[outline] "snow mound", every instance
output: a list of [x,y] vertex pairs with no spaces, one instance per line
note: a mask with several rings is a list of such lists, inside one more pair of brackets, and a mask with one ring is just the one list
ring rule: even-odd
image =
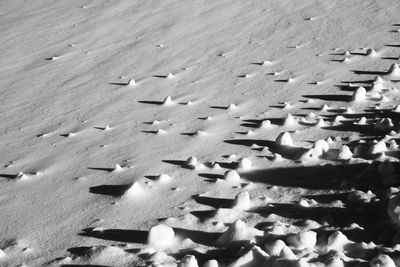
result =
[[163,103],[164,106],[171,106],[175,103],[174,102],[171,97],[172,96],[168,96],[164,98]]
[[227,110],[232,111],[232,110],[236,110],[237,109],[237,105],[236,105],[232,103],[231,103],[227,106]]
[[315,124],[316,127],[322,127],[326,126],[326,124],[324,120],[322,119],[324,118],[318,118]]
[[388,213],[393,223],[399,228],[400,226],[400,194],[396,194],[393,198],[390,199],[388,207]]
[[383,78],[378,75],[374,77],[373,83],[382,83],[385,81],[382,79]]
[[311,249],[316,245],[317,239],[317,233],[313,231],[308,230],[304,230],[302,231],[301,231],[295,235],[291,236],[288,237],[287,242],[298,249]]
[[374,58],[378,56],[378,54],[375,49],[369,48],[368,50],[367,48],[366,55],[372,58]]
[[202,267],[219,267],[218,261],[213,259],[212,260],[208,260],[208,261],[204,263]]
[[288,146],[293,146],[293,140],[289,132],[284,132],[280,134],[279,135],[276,139],[275,142],[277,145]]
[[238,162],[238,168],[244,170],[248,170],[252,168],[252,163],[250,159],[246,158],[241,158]]
[[327,141],[323,140],[317,140],[313,145],[313,149],[316,155],[319,156],[323,155],[324,153],[328,152],[329,148],[329,145]]
[[132,87],[136,85],[136,83],[135,79],[130,79],[127,84],[128,86]]
[[365,88],[360,86],[360,87],[357,88],[354,92],[352,96],[353,101],[357,101],[356,102],[360,101],[364,101],[366,98],[366,90]]
[[196,168],[196,167],[198,163],[198,161],[196,157],[194,156],[192,156],[188,158],[185,162],[185,166],[192,169]]
[[352,242],[348,240],[348,239],[342,232],[338,231],[337,231],[333,233],[328,237],[328,242],[326,247],[326,251],[328,252],[332,250],[337,251],[341,251],[345,250],[347,245],[351,244]]
[[118,164],[116,164],[112,171],[115,172],[119,172],[123,171],[123,168]]
[[163,129],[159,128],[158,130],[157,128],[156,134],[159,135],[165,135],[167,132]]
[[16,179],[20,180],[24,181],[22,180],[27,180],[31,178],[26,174],[23,172],[19,172],[15,177]]
[[294,253],[288,246],[284,246],[281,251],[279,257],[280,258],[288,260],[297,260],[298,258]]
[[172,179],[169,175],[165,174],[160,174],[157,178],[158,181],[162,183],[167,183],[171,181]]
[[393,129],[394,125],[391,118],[383,118],[376,122],[376,124],[374,126],[375,129],[379,131],[391,131],[389,130]]
[[238,184],[242,181],[241,180],[240,176],[237,171],[233,170],[229,170],[224,173],[224,180],[227,182],[231,184]]
[[394,267],[396,266],[395,262],[387,255],[385,254],[381,254],[372,259],[370,263],[370,267]]
[[152,247],[158,250],[164,250],[170,247],[174,242],[174,234],[175,236],[174,230],[170,227],[163,224],[159,224],[159,225],[154,226],[149,230],[148,239],[148,244]]
[[396,79],[396,80],[400,78],[400,68],[398,64],[397,63],[393,63],[390,67],[388,71],[388,72],[390,79]]
[[350,149],[347,145],[342,145],[340,149],[339,150],[338,157],[336,157],[340,160],[347,160],[351,159],[353,155]]
[[377,142],[376,142],[372,144],[369,150],[369,154],[373,154],[372,155],[385,152],[388,151],[387,147],[384,141],[382,140]]
[[256,246],[252,248],[236,260],[227,266],[230,267],[252,267],[267,266],[269,258],[270,258],[268,254],[261,249],[260,247]]
[[297,124],[296,120],[295,119],[291,113],[288,113],[286,117],[284,119],[283,126],[292,127],[292,126],[296,126]]
[[320,111],[327,111],[331,108],[326,104],[323,104],[320,108]]
[[367,124],[367,120],[366,117],[362,117],[357,121],[353,123],[356,125],[366,125]]
[[277,257],[279,256],[282,250],[286,245],[285,242],[279,239],[269,243],[265,243],[264,246],[265,250],[269,255]]
[[259,124],[259,128],[266,129],[270,127],[271,125],[271,121],[269,120],[264,120]]
[[377,196],[370,191],[367,191],[365,194],[364,192],[359,190],[354,190],[356,191],[352,191],[348,196],[348,201],[352,203],[357,204],[369,203],[375,199],[376,197]]
[[244,222],[240,220],[238,220],[229,226],[229,228],[217,239],[216,244],[219,246],[228,246],[238,242],[249,241],[253,238],[253,236],[251,232]]
[[143,198],[146,194],[146,192],[138,182],[134,182],[130,188],[125,192],[124,197],[128,199],[139,199]]
[[178,267],[199,267],[196,257],[192,255],[187,255],[183,258],[181,259],[178,265]]
[[233,202],[233,208],[239,210],[247,210],[251,208],[251,202],[249,192],[248,194],[247,190],[236,195]]

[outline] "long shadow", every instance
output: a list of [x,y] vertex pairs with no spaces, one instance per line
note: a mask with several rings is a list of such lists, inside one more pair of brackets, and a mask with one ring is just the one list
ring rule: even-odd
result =
[[283,125],[285,119],[283,118],[268,118],[264,119],[245,119],[243,124],[240,125],[245,126],[245,124],[247,124],[251,127],[257,127],[261,126],[263,121],[269,120],[271,123],[272,124],[279,125]]
[[187,132],[185,133],[180,133],[181,135],[188,136],[192,137],[197,135],[197,132]]
[[115,229],[107,229],[100,231],[93,230],[93,228],[86,228],[88,229],[83,229],[81,233],[78,234],[81,236],[90,237],[99,239],[131,243],[136,243],[145,244],[147,241],[148,235],[148,231],[135,230]]
[[363,75],[386,75],[389,73],[386,71],[371,71],[355,70],[351,70],[354,74]]
[[352,96],[346,95],[330,95],[324,94],[326,95],[303,95],[303,97],[307,98],[323,100],[328,101],[337,101],[346,102],[350,102],[352,98]]
[[327,204],[337,200],[339,200],[343,202],[346,202],[348,198],[349,194],[349,192],[344,192],[346,193],[336,193],[328,194],[310,195],[304,195],[303,197],[316,200],[316,201],[320,203]]
[[219,109],[226,110],[229,108],[225,106],[210,106],[210,108],[215,109]]
[[195,195],[197,196],[193,196],[194,200],[198,203],[204,205],[206,205],[212,207],[216,209],[221,208],[229,208],[232,206],[233,202],[233,200],[231,199],[217,198],[201,196]]
[[115,82],[113,83],[109,83],[110,85],[125,86],[129,85],[129,83],[121,83]]
[[77,256],[84,256],[88,254],[92,249],[92,247],[88,246],[83,246],[79,247],[75,247],[67,249],[68,252]]
[[353,124],[353,122],[341,122],[341,124],[332,126],[328,126],[322,127],[322,129],[335,131],[350,132],[357,132],[361,134],[362,134],[362,136],[366,137],[370,136],[378,138],[379,137],[383,137],[389,130],[385,132],[386,131],[378,131],[374,129],[374,125],[368,124],[370,125],[361,125]]
[[159,176],[157,175],[145,175],[144,177],[154,181],[158,180]]
[[370,84],[374,82],[374,80],[372,79],[368,79],[364,80],[359,80],[345,81],[341,81],[341,83],[355,83]]
[[145,133],[152,134],[156,134],[159,132],[152,130],[144,130],[140,132]]
[[98,127],[97,126],[93,127],[94,129],[101,130],[106,130],[106,128],[104,127]]
[[252,66],[253,65],[263,66],[265,64],[262,62],[251,62]]
[[261,146],[268,147],[271,152],[280,154],[282,157],[293,160],[298,160],[307,150],[307,149],[300,147],[296,147],[280,145],[277,144],[273,141],[268,140],[252,139],[235,139],[231,140],[225,140],[224,142],[231,144],[249,146],[256,145]]
[[273,81],[276,82],[283,83],[287,83],[291,80],[287,79],[277,79]]
[[162,162],[178,166],[183,167],[186,165],[186,161],[180,160],[162,160]]
[[238,162],[215,162],[220,165],[220,167],[224,168],[225,169],[236,169],[238,166]]
[[107,168],[93,167],[88,167],[88,169],[93,170],[101,171],[110,172],[114,171],[114,168]]
[[[262,183],[270,185],[289,187],[299,187],[307,189],[320,190],[322,189],[327,190],[331,189],[334,190],[339,190],[344,189],[342,183],[344,181],[349,181],[354,180],[357,175],[364,172],[371,164],[363,163],[358,164],[344,165],[330,165],[306,167],[290,167],[271,169],[264,169],[247,172],[241,174],[242,178],[252,182]],[[368,190],[371,184],[371,180],[365,179],[364,183],[358,184],[358,188]],[[374,179],[372,184],[377,183]]]
[[1,179],[2,178],[11,179],[16,179],[17,177],[17,175],[13,174],[0,174]]
[[336,56],[342,56],[346,55],[346,52],[342,52],[340,53],[329,53],[329,55]]
[[[331,109],[327,112],[334,113],[340,113],[340,115],[347,119],[358,119],[362,117],[366,117],[368,119],[373,119],[377,120],[382,115],[384,111],[382,110],[378,111],[381,112],[378,114],[376,110],[369,109],[363,110],[366,112],[362,113],[344,113],[344,110],[336,109]],[[326,118],[332,120],[339,114],[335,114],[331,115],[329,114],[327,115],[323,115],[324,119]]]
[[305,110],[316,111],[321,111],[321,107],[302,107],[301,110]]
[[206,173],[199,173],[198,176],[209,179],[214,180],[223,179],[223,175],[216,174]]
[[187,164],[186,161],[180,160],[162,160],[162,162],[173,165],[180,166],[181,168],[188,169],[194,169],[194,166],[190,165]]
[[216,214],[216,210],[203,210],[201,211],[191,211],[190,213],[196,217],[202,222],[203,222],[214,216]]
[[384,46],[391,47],[400,47],[400,44],[395,44],[397,45],[393,44],[388,44]]
[[239,125],[241,126],[251,128],[259,128],[261,124],[251,123],[243,123]]
[[163,105],[163,102],[161,101],[148,101],[144,100],[142,101],[137,101],[140,103],[144,104],[159,105]]
[[347,85],[336,85],[334,86],[338,88],[342,91],[350,92],[354,92],[357,88],[358,87],[355,87]]
[[380,59],[391,60],[399,60],[400,58],[400,56],[396,57],[383,57]]
[[362,53],[363,52],[350,52],[351,55],[366,56],[368,55],[366,52]]
[[126,184],[122,185],[104,185],[94,186],[89,188],[89,192],[95,194],[108,195],[116,197],[119,197],[123,195],[132,185],[133,184]]
[[334,62],[340,62],[341,63],[345,61],[342,59],[333,59],[329,61]]

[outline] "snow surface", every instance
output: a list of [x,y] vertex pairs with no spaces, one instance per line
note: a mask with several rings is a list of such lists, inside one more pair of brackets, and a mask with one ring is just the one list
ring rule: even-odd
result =
[[398,144],[400,135],[399,110],[400,2],[385,0],[322,1],[310,0],[177,1],[86,0],[48,1],[4,0],[0,4],[1,45],[0,74],[1,102],[0,113],[0,149],[1,153],[0,188],[0,266],[248,266],[400,266],[400,177]]

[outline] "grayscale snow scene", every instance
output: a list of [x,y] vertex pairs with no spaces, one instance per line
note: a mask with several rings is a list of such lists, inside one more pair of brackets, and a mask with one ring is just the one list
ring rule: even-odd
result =
[[0,0],[0,152],[0,266],[69,266],[240,267],[400,266],[400,0],[50,0]]

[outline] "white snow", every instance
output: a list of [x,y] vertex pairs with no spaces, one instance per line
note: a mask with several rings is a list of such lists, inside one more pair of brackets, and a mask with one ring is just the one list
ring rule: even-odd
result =
[[291,136],[290,133],[286,132],[282,132],[284,133],[280,133],[276,140],[275,139],[276,144],[286,146],[291,146],[293,145],[293,141]]
[[92,265],[109,266],[343,266],[347,265],[394,266],[400,262],[397,255],[400,232],[399,170],[400,106],[399,86],[400,76],[399,2],[386,0],[322,1],[291,0],[253,1],[158,1],[101,0],[37,1],[16,0],[2,2],[0,10],[1,35],[0,94],[2,101],[0,116],[0,155],[0,266]]
[[247,210],[251,208],[251,204],[250,197],[249,193],[246,191],[244,191],[235,196],[233,204],[233,208],[235,209],[242,210]]
[[240,176],[237,171],[233,170],[229,170],[224,173],[224,180],[229,183],[232,184],[236,184],[240,183],[241,179]]
[[250,240],[254,237],[253,236],[250,230],[243,221],[239,220],[237,220],[231,225],[229,227],[216,241],[216,244],[220,246],[227,246],[235,242]]
[[174,236],[175,234],[172,228],[167,226],[163,224],[158,224],[160,225],[153,226],[149,231],[148,238],[148,242],[151,247],[162,250],[166,249],[172,245],[174,241]]

